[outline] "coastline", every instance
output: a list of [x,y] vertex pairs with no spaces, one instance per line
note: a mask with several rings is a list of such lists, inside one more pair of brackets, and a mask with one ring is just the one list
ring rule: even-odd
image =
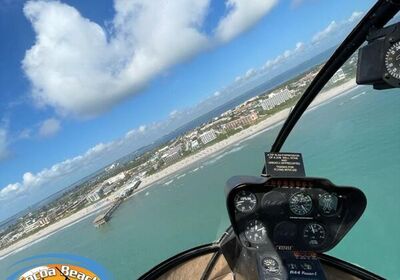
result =
[[[149,188],[155,183],[176,173],[199,161],[207,159],[220,153],[234,145],[272,128],[285,120],[290,112],[291,108],[287,108],[250,127],[239,132],[226,139],[212,145],[171,165],[157,173],[142,179],[142,182],[137,191],[135,191],[134,195]],[[26,247],[38,242],[51,235],[71,225],[81,221],[98,212],[103,210],[111,205],[112,201],[118,194],[114,194],[65,218],[52,224],[36,233],[25,238],[0,251],[0,260],[5,258],[12,254],[22,250]],[[311,104],[307,110],[313,109],[320,105],[349,92],[357,86],[354,78],[350,81],[321,93],[316,98]]]

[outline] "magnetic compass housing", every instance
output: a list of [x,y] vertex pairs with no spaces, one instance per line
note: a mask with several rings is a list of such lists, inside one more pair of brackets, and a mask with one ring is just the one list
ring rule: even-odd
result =
[[371,32],[367,39],[368,43],[367,45],[359,49],[358,57],[357,74],[356,80],[357,84],[363,84],[372,85],[376,89],[381,89],[396,88],[400,87],[400,22],[387,27]]

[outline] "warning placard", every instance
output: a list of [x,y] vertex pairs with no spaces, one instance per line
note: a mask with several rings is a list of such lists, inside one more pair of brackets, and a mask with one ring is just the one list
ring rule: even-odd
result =
[[273,177],[305,177],[305,171],[302,157],[301,153],[265,153],[266,165],[266,174]]

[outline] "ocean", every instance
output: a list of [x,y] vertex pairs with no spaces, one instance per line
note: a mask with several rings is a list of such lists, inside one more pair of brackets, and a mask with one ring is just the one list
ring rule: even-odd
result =
[[[18,265],[12,266],[16,261],[30,256],[47,253],[69,253],[91,258],[107,268],[116,279],[134,279],[165,259],[186,249],[217,240],[230,224],[225,207],[224,186],[227,179],[234,175],[260,175],[264,159],[263,152],[269,149],[278,131],[275,127],[231,147],[207,160],[197,163],[138,194],[121,205],[109,223],[98,229],[92,225],[93,216],[72,225],[0,261],[0,276],[9,275],[18,269]],[[396,279],[400,274],[400,226],[398,221],[400,214],[400,172],[400,90],[374,91],[366,87],[359,87],[348,93],[306,112],[281,151],[302,152],[307,175],[328,178],[335,184],[357,186],[366,193],[368,204],[365,214],[339,245],[327,253],[358,265],[389,279]]]

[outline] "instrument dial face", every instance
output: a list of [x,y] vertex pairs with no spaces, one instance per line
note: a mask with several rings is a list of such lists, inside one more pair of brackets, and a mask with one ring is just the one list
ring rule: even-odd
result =
[[297,226],[295,223],[288,221],[283,221],[276,225],[273,232],[273,238],[275,245],[292,245],[297,236],[298,232]]
[[388,50],[385,57],[385,65],[386,69],[391,76],[399,80],[400,80],[400,41],[395,43],[388,49]]
[[270,257],[267,257],[262,260],[262,265],[267,272],[270,273],[275,274],[279,272],[279,263],[274,258]]
[[251,220],[247,225],[244,233],[247,240],[252,243],[262,243],[266,241],[267,237],[267,233],[265,225],[261,222],[257,220]]
[[311,247],[317,247],[321,246],[324,242],[326,238],[326,232],[325,228],[321,224],[315,223],[309,223],[311,224],[307,224],[303,232],[303,237],[305,242]]
[[334,194],[325,193],[319,197],[318,204],[320,210],[322,214],[327,215],[332,215],[336,213],[337,212],[338,200],[337,196]]
[[235,207],[239,212],[246,213],[252,212],[255,208],[257,204],[257,200],[256,196],[252,193],[248,191],[242,191],[238,192],[234,198],[234,205]]
[[290,197],[289,202],[289,207],[293,214],[300,216],[302,216],[306,215],[310,213],[312,209],[312,198],[308,195],[302,192],[301,192],[294,194]]
[[261,204],[267,215],[274,217],[284,215],[286,211],[285,204],[286,206],[287,201],[286,197],[280,192],[276,191],[270,191],[263,196]]

